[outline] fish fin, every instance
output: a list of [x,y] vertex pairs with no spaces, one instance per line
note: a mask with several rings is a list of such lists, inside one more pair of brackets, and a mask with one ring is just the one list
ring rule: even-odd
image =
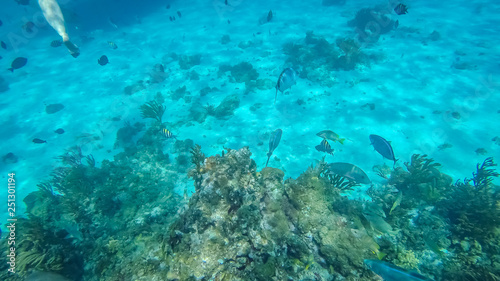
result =
[[278,87],[276,87],[276,91],[274,105],[276,102],[278,91]]
[[388,254],[378,251],[377,256],[378,259],[381,260]]
[[14,68],[8,68],[9,71],[13,72],[14,70]]
[[342,143],[347,139],[343,138],[340,138],[339,141],[340,144],[344,144]]
[[265,167],[269,166],[268,165],[268,163],[272,154],[269,154],[268,152],[268,159],[267,159]]

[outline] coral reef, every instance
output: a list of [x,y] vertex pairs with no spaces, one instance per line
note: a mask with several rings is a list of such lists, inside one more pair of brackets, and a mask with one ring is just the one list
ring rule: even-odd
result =
[[64,109],[64,105],[59,103],[55,104],[52,104],[46,105],[45,110],[47,114],[53,114],[63,109]]
[[[199,104],[191,107],[190,111],[195,119],[193,120],[204,120],[206,116],[213,116],[218,119],[225,120],[229,119],[234,113],[234,111],[239,107],[240,100],[237,94],[233,94],[225,97],[223,101],[217,106],[210,104],[203,105]],[[203,109],[204,113],[199,112],[201,111],[200,107]]]
[[153,68],[150,72],[149,74],[151,78],[151,83],[160,83],[164,81],[168,76],[168,74],[166,73],[162,64],[155,64]]
[[461,239],[468,237],[474,237],[482,241],[493,236],[495,231],[500,225],[500,191],[492,183],[494,178],[500,175],[492,168],[496,166],[491,158],[487,158],[481,165],[477,163],[477,171],[473,173],[473,177],[464,180],[463,182],[457,181],[452,192],[449,193],[442,207],[453,225],[452,232]]
[[222,76],[224,73],[229,71],[231,75],[231,82],[240,83],[245,83],[246,87],[250,87],[248,86],[251,85],[251,82],[257,80],[259,76],[258,72],[253,68],[252,64],[245,62],[240,63],[233,66],[227,65],[219,65],[218,77]]
[[364,8],[359,10],[356,14],[354,18],[348,22],[348,25],[354,27],[358,35],[358,39],[362,42],[373,43],[379,40],[380,35],[390,32],[394,27],[394,21],[385,15],[391,12],[390,10],[385,10],[386,7],[382,8],[378,7],[374,7],[372,8]]
[[187,104],[188,103],[191,102],[191,98],[190,93],[187,89],[185,85],[183,86],[178,88],[173,91],[170,91],[170,96],[174,101],[178,101],[179,99],[183,98]]
[[[321,168],[311,169],[296,180],[288,180],[283,183],[284,172],[273,168],[264,168],[261,172],[257,172],[255,162],[250,159],[251,152],[246,148],[239,150],[228,150],[224,156],[213,156],[205,159],[198,146],[193,151],[193,162],[196,166],[192,173],[198,191],[190,198],[189,207],[171,227],[170,236],[167,241],[171,248],[167,280],[215,279],[234,280],[302,280],[319,276],[329,281],[334,276],[350,276],[351,280],[365,272],[361,266],[363,256],[368,254],[368,249],[364,243],[352,233],[346,218],[333,212],[329,206],[338,193],[331,188],[326,178],[318,177],[322,172]],[[352,270],[351,266],[358,267],[359,272]]]
[[2,162],[5,164],[12,164],[17,163],[19,159],[18,156],[11,152],[8,153],[2,156]]
[[133,140],[134,136],[136,136],[139,132],[143,130],[145,126],[144,123],[141,123],[137,122],[132,126],[129,122],[125,122],[125,125],[117,131],[116,141],[115,142],[114,147],[115,149],[119,147],[129,147],[135,145],[135,143]]
[[[500,194],[498,186],[493,185],[493,178],[500,176],[494,169],[495,165],[492,158],[487,158],[482,164],[478,164],[472,178],[452,184],[452,179],[437,169],[440,165],[425,155],[414,154],[410,163],[405,163],[406,171],[399,167],[392,170],[390,178],[387,178],[387,185],[374,189],[370,189],[368,193],[376,204],[382,207],[383,216],[388,215],[387,220],[392,226],[397,226],[399,242],[384,239],[379,241],[382,248],[387,254],[386,258],[395,264],[406,268],[417,267],[432,273],[435,280],[496,280],[500,273],[500,264],[497,257],[500,235],[498,231],[500,214]],[[381,176],[385,174],[379,167]]]
[[145,89],[146,89],[146,87],[143,80],[136,82],[123,88],[125,89],[123,90],[125,95],[132,95]]
[[181,69],[186,70],[191,68],[201,63],[201,54],[189,55],[178,55],[174,53],[171,56],[173,59],[178,60],[179,66]]
[[[363,264],[364,259],[381,259],[407,269],[412,269],[436,280],[497,280],[500,273],[499,190],[493,181],[498,175],[492,158],[487,158],[468,179],[451,184],[451,178],[439,171],[440,165],[425,155],[413,155],[410,162],[392,170],[384,165],[374,168],[384,179],[384,183],[367,190],[373,202],[349,199],[345,194],[357,189],[356,185],[339,176],[333,176],[328,170],[329,164],[322,160],[310,167],[296,179],[284,179],[284,171],[268,167],[258,171],[248,146],[238,150],[226,148],[220,155],[206,157],[200,146],[188,139],[177,140],[168,146],[172,157],[164,153],[165,145],[158,133],[160,124],[156,123],[147,128],[143,136],[110,161],[105,160],[99,165],[91,155],[84,155],[77,146],[58,157],[62,165],[55,169],[49,179],[39,184],[38,190],[26,196],[27,218],[19,221],[21,232],[19,243],[18,266],[23,272],[18,276],[6,276],[5,255],[0,257],[0,280],[22,280],[33,271],[50,271],[73,280],[323,280],[378,280]],[[190,178],[196,191],[191,195],[185,185],[183,197],[173,191]],[[0,250],[5,251],[8,244],[2,243]]]
[[[31,193],[25,199],[29,219],[21,222],[19,237],[23,237],[18,248],[18,268],[22,268],[20,278],[34,270],[49,271],[59,273],[73,280],[116,280],[123,276],[131,276],[138,273],[134,268],[139,265],[144,271],[156,262],[145,251],[157,252],[158,241],[161,241],[162,230],[173,221],[182,203],[181,197],[173,192],[180,171],[170,164],[169,157],[162,152],[162,143],[154,127],[148,129],[145,135],[137,142],[136,146],[116,155],[114,161],[103,160],[99,168],[91,155],[84,156],[78,148],[74,148],[59,157],[63,166],[55,169],[50,179],[39,184],[39,190]],[[7,278],[0,274],[0,279],[17,281],[23,279]],[[1,250],[8,244],[3,243]]]
[[368,63],[367,57],[364,53],[360,51],[359,46],[352,38],[338,38],[335,44],[330,43],[324,38],[313,33],[313,31],[308,31],[303,41],[305,44],[290,42],[283,45],[283,51],[287,57],[287,64],[295,68],[303,68],[299,74],[301,78],[305,78],[320,83],[321,85],[331,87],[336,83],[334,76],[332,72],[338,70],[353,70],[358,65]]
[[220,40],[221,44],[224,45],[228,44],[231,40],[229,35],[225,34],[227,35],[223,35]]
[[452,178],[445,174],[441,173],[438,169],[441,165],[425,155],[413,154],[410,162],[405,162],[404,165],[407,171],[405,171],[400,167],[395,168],[392,172],[387,184],[395,186],[397,190],[401,191],[407,196],[403,197],[409,200],[403,200],[402,205],[408,205],[408,208],[418,205],[420,200],[423,200],[430,203],[436,202],[450,189],[452,182]]

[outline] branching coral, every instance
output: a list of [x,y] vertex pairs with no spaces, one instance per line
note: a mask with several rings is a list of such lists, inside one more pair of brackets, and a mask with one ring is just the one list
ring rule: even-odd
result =
[[202,177],[202,171],[203,173],[202,167],[205,160],[205,156],[201,150],[201,146],[197,144],[191,149],[192,158],[191,161],[195,166],[195,168],[188,172],[188,176],[193,178],[195,182],[195,190],[198,191],[201,189]]
[[166,108],[155,100],[153,100],[143,104],[140,108],[141,114],[143,118],[149,118],[156,119],[160,124],[162,121],[162,117],[164,113]]
[[216,110],[214,109],[216,109],[215,105],[211,104],[206,104],[206,105],[202,107],[204,108],[207,114],[207,115],[214,116],[216,112]]
[[58,159],[65,165],[67,165],[75,167],[81,165],[81,159],[84,157],[79,146],[74,146],[69,149],[66,150],[66,153],[55,158]]
[[473,173],[472,179],[466,179],[462,182],[456,182],[453,192],[448,195],[449,199],[445,200],[444,209],[453,225],[452,231],[461,238],[470,237],[474,237],[483,240],[492,235],[500,223],[500,209],[497,205],[500,200],[500,193],[497,187],[492,184],[494,178],[500,175],[492,168],[496,166],[491,157],[485,160],[481,165],[477,164],[477,171]]
[[22,219],[18,221],[21,234],[21,240],[16,242],[18,254],[16,261],[17,271],[24,275],[29,269],[33,269],[41,271],[50,271],[54,272],[61,271],[64,265],[64,260],[71,261],[75,256],[71,244],[67,241],[60,241],[61,239],[56,236],[55,230],[44,224],[41,218],[30,216],[29,220],[27,219]]
[[393,170],[387,184],[394,185],[399,190],[405,192],[405,197],[411,198],[412,200],[404,202],[411,205],[406,207],[416,206],[418,204],[418,200],[425,200],[426,202],[433,203],[440,199],[449,188],[451,184],[451,177],[441,173],[437,168],[441,166],[439,163],[435,163],[433,159],[429,158],[425,155],[414,154],[411,158],[411,163],[405,162],[406,171],[399,167]]

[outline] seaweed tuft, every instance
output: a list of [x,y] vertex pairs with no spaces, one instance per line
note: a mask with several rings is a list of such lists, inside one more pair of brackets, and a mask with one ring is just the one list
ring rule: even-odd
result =
[[202,175],[203,171],[202,167],[205,160],[205,155],[201,150],[201,146],[197,144],[192,148],[191,149],[191,161],[195,166],[195,168],[190,171],[189,170],[188,176],[193,178],[195,182],[195,189],[197,192],[201,189],[202,181]]
[[450,220],[452,227],[452,233],[462,239],[468,237],[472,237],[483,241],[487,240],[495,235],[495,230],[500,223],[500,209],[497,205],[500,200],[500,193],[498,187],[492,184],[493,179],[499,176],[500,174],[496,172],[494,168],[496,165],[491,157],[485,159],[483,163],[476,165],[476,172],[473,172],[473,177],[464,179],[463,182],[457,181],[454,186],[453,192],[450,192],[449,197],[444,203],[444,211]]
[[160,124],[162,121],[162,117],[164,113],[166,108],[161,104],[155,100],[153,100],[143,104],[140,108],[141,114],[144,119],[149,118],[156,119]]

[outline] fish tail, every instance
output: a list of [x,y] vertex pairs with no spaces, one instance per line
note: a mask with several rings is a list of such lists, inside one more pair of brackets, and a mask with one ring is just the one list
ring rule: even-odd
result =
[[344,144],[342,143],[347,139],[343,138],[340,138],[339,141],[340,144]]

